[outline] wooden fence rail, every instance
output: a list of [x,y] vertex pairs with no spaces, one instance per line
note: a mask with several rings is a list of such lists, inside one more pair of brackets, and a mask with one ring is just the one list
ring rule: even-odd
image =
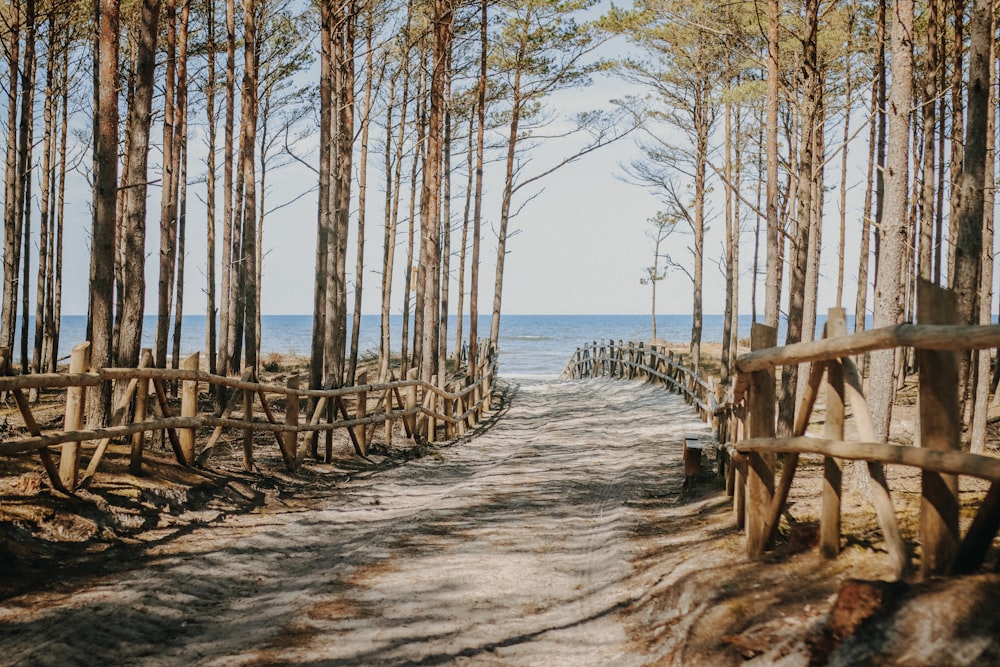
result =
[[[774,541],[801,454],[823,456],[819,550],[825,557],[835,557],[841,550],[841,485],[844,460],[864,461],[870,485],[870,498],[883,535],[891,569],[898,579],[910,572],[912,556],[903,539],[884,468],[887,463],[920,468],[922,482],[919,530],[921,576],[969,573],[981,566],[1000,528],[1000,458],[960,451],[961,425],[958,396],[959,352],[1000,348],[1000,325],[954,325],[954,294],[923,282],[918,287],[919,322],[847,335],[844,309],[830,309],[822,339],[777,347],[775,329],[754,323],[751,333],[751,351],[736,359],[737,372],[731,388],[703,378],[668,354],[633,343],[593,343],[578,349],[562,373],[564,378],[602,377],[658,381],[681,393],[707,419],[712,419],[719,443],[719,474],[725,476],[737,525],[745,530],[748,557],[759,558]],[[919,430],[917,446],[877,443],[860,373],[851,357],[861,353],[900,347],[916,348],[919,362]],[[789,437],[775,437],[776,399],[775,366],[809,363],[808,380]],[[959,476],[968,476],[990,481],[989,488],[964,536],[959,535]],[[814,405],[821,394],[825,400],[823,436],[805,436]],[[849,408],[859,441],[844,441],[844,419]],[[779,468],[777,454],[784,454]]]
[[[845,460],[864,461],[869,475],[871,501],[880,524],[893,573],[899,578],[911,571],[911,555],[903,539],[883,465],[890,464],[911,466],[921,470],[921,501],[918,534],[921,576],[967,573],[979,569],[1000,527],[1000,458],[960,451],[961,424],[958,386],[959,352],[1000,347],[1000,327],[993,325],[976,326],[954,325],[954,294],[922,281],[918,288],[918,323],[895,326],[847,336],[843,309],[831,309],[823,339],[786,346],[760,346],[737,360],[738,373],[728,405],[740,404],[747,415],[763,409],[762,403],[773,403],[773,397],[759,393],[757,379],[773,387],[775,365],[811,363],[809,384],[796,415],[794,431],[790,437],[774,438],[774,432],[757,433],[742,419],[735,419],[730,477],[737,523],[746,527],[748,556],[759,557],[770,545],[785,507],[800,453],[823,456],[824,474],[820,528],[820,552],[830,558],[841,550],[840,511],[842,465]],[[919,432],[914,446],[877,443],[860,376],[851,355],[900,347],[912,347],[918,352]],[[959,475],[988,480],[991,485],[964,537],[959,534]],[[804,437],[814,402],[821,391],[825,393],[826,411],[824,437]],[[844,442],[843,420],[846,406],[850,408],[860,441]],[[785,453],[777,483],[776,453]],[[751,484],[762,490],[760,496],[750,501]]]
[[713,378],[706,380],[699,373],[681,363],[682,357],[671,351],[665,351],[654,345],[647,346],[641,342],[623,342],[619,340],[617,344],[612,340],[606,343],[602,340],[600,344],[596,341],[578,348],[565,367],[561,376],[566,379],[578,379],[603,377],[625,379],[640,379],[665,385],[672,390],[683,395],[686,402],[694,407],[706,422],[713,417],[717,407],[717,381]]
[[[146,434],[161,432],[181,466],[205,465],[227,428],[243,431],[242,465],[249,470],[254,464],[254,434],[271,433],[286,466],[294,471],[310,453],[320,459],[317,436],[326,433],[326,461],[332,456],[332,433],[343,428],[358,455],[366,456],[378,425],[384,424],[384,443],[391,444],[393,423],[401,423],[407,438],[420,442],[437,440],[439,428],[447,438],[457,437],[476,425],[490,407],[498,357],[484,341],[480,348],[486,351],[473,375],[442,383],[435,377],[429,383],[412,377],[371,384],[363,373],[355,386],[315,390],[300,388],[300,377],[292,376],[283,384],[257,382],[249,369],[239,378],[220,376],[200,370],[198,352],[180,361],[179,369],[153,368],[150,350],[144,350],[138,368],[89,368],[89,343],[81,343],[72,350],[69,372],[10,376],[9,351],[0,347],[0,394],[13,396],[28,435],[0,441],[0,457],[38,452],[53,487],[69,494],[93,478],[111,441],[130,438],[130,467],[134,473],[141,471]],[[65,418],[62,430],[45,432],[40,429],[25,391],[61,389],[66,388]],[[98,428],[84,428],[86,389],[106,382],[112,384],[116,401],[109,425]],[[228,399],[221,410],[214,412],[199,411],[199,389],[211,386]],[[214,429],[200,451],[196,451],[198,429]],[[166,390],[171,383],[179,386],[180,402],[172,401]],[[90,459],[81,477],[81,453],[91,449]],[[301,412],[310,400],[314,406],[303,421]],[[275,414],[283,406],[283,415]]]

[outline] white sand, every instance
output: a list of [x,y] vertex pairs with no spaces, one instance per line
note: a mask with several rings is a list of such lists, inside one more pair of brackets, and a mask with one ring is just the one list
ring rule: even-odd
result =
[[684,432],[708,433],[689,406],[661,389],[633,382],[523,380],[513,387],[512,407],[491,430],[475,438],[443,447],[435,454],[342,486],[310,508],[273,509],[259,515],[235,517],[156,547],[137,567],[86,585],[71,595],[37,594],[9,600],[0,607],[0,664],[262,665],[267,664],[375,665],[388,664],[643,665],[669,647],[651,645],[645,635],[652,630],[636,602],[664,576],[635,564],[649,552],[635,537],[651,500],[677,496],[683,477],[679,445]]

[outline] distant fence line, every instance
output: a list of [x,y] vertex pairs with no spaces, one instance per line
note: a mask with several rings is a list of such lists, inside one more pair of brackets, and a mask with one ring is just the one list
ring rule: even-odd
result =
[[664,385],[683,396],[686,402],[697,409],[703,420],[709,420],[717,409],[720,385],[714,377],[706,379],[699,373],[681,363],[681,356],[670,350],[663,350],[654,345],[647,346],[642,342],[606,341],[593,342],[577,349],[562,372],[561,377],[565,379],[575,379],[605,377],[623,379],[641,379]]
[[[960,421],[957,380],[958,351],[1000,348],[1000,325],[971,326],[939,324],[952,318],[953,293],[921,282],[918,293],[923,321],[936,323],[906,324],[847,335],[844,309],[831,309],[822,339],[777,347],[775,328],[753,324],[750,353],[737,357],[735,383],[729,387],[704,379],[654,348],[632,343],[589,345],[577,350],[563,374],[567,378],[603,377],[660,381],[681,392],[706,420],[712,420],[719,443],[719,474],[725,476],[736,524],[745,530],[748,557],[759,558],[773,542],[802,452],[822,456],[824,468],[819,550],[825,557],[835,557],[841,549],[841,504],[843,461],[865,461],[870,484],[870,497],[882,531],[891,567],[897,579],[910,571],[911,561],[903,540],[883,466],[888,462],[922,469],[922,498],[918,537],[921,547],[920,569],[923,576],[968,573],[980,568],[1000,527],[1000,458],[960,451]],[[920,374],[919,446],[877,443],[859,372],[851,356],[857,353],[907,346],[918,350]],[[807,385],[789,437],[775,438],[776,394],[775,366],[810,363]],[[960,474],[989,480],[990,486],[963,538],[960,534],[958,484]],[[824,437],[806,437],[806,430],[819,392],[825,391]],[[844,441],[845,407],[850,408],[860,441]],[[777,453],[784,453],[779,476]]]
[[[226,428],[243,432],[242,466],[249,471],[254,463],[254,433],[270,432],[286,466],[294,471],[308,455],[320,459],[318,434],[327,433],[325,459],[332,458],[332,432],[344,428],[357,455],[366,457],[379,425],[384,425],[383,442],[391,444],[393,424],[400,421],[406,437],[418,442],[435,441],[441,430],[446,438],[458,437],[480,422],[490,405],[497,368],[496,351],[484,341],[480,348],[487,351],[472,374],[440,384],[436,376],[429,382],[416,379],[416,369],[409,370],[407,378],[369,384],[363,372],[353,386],[316,390],[301,388],[297,374],[282,384],[258,382],[249,368],[238,378],[215,375],[199,369],[200,352],[181,359],[179,369],[153,368],[151,351],[143,350],[138,368],[90,368],[90,344],[84,341],[73,348],[68,372],[10,375],[10,350],[0,347],[0,392],[13,396],[27,436],[0,441],[0,457],[38,452],[53,488],[69,493],[88,483],[97,471],[111,441],[129,439],[131,472],[141,472],[147,434],[159,432],[168,443],[179,465],[203,466],[212,455]],[[36,421],[26,391],[39,391],[66,388],[63,430],[43,432]],[[84,428],[86,388],[111,382],[115,399],[111,422],[106,428]],[[220,412],[199,409],[199,389],[214,386],[220,396],[229,396]],[[167,383],[179,383],[179,405],[168,396]],[[204,446],[197,448],[197,430],[213,428]],[[83,449],[93,450],[85,470],[81,465]],[[314,402],[303,422],[303,398]]]

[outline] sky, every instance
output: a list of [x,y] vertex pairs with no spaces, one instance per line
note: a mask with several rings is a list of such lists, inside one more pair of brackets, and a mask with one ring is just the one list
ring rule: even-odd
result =
[[[649,314],[650,288],[639,283],[645,268],[652,263],[651,219],[662,205],[654,193],[625,182],[623,166],[641,155],[633,137],[628,137],[548,176],[513,205],[522,211],[510,224],[504,279],[503,312],[511,314]],[[274,212],[266,219],[262,244],[265,253],[262,304],[263,314],[310,314],[312,309],[317,197],[313,191],[316,173],[295,164],[269,174],[269,207],[302,196],[295,203]],[[90,192],[79,175],[67,198],[67,236],[64,263],[64,314],[86,314],[89,254]],[[205,312],[205,216],[202,186],[189,187],[185,313]],[[501,165],[495,164],[487,169],[479,307],[484,314],[492,308],[496,247],[495,226],[500,213]],[[378,313],[382,243],[381,184],[370,188],[362,313]],[[643,92],[639,88],[611,76],[599,75],[590,87],[559,92],[549,103],[563,118],[583,110],[609,106],[610,99]],[[723,276],[717,264],[722,255],[721,185],[716,184],[705,248],[704,313],[721,313],[724,301]],[[820,285],[820,312],[834,303],[835,243],[838,214],[835,192],[827,196],[825,247]],[[658,286],[657,313],[691,313],[692,285],[685,274],[673,269]],[[159,190],[151,186],[149,193],[150,220],[147,235],[147,315],[156,313]],[[864,189],[862,165],[851,165],[848,249],[858,248],[860,222],[859,201]],[[541,171],[573,152],[568,141],[550,140],[536,150],[526,176]],[[741,312],[749,313],[750,277],[754,239],[751,227],[741,237]],[[191,140],[190,178],[204,172],[204,147],[198,139]],[[672,257],[689,257],[690,235],[675,234],[668,240]],[[402,272],[397,270],[393,312],[401,313]],[[839,160],[830,161],[827,184],[839,183]],[[849,257],[846,284],[853,284],[857,271],[857,256]],[[353,275],[355,238],[352,227],[348,265]],[[459,169],[454,180],[456,193],[464,186],[464,169]],[[862,136],[852,148],[855,155],[865,155]],[[397,248],[397,268],[405,262],[405,247]],[[377,174],[380,157],[374,156],[369,174]],[[452,281],[457,279],[457,255],[452,261]],[[452,206],[456,220],[461,211],[461,201]],[[452,237],[456,253],[461,236]]]

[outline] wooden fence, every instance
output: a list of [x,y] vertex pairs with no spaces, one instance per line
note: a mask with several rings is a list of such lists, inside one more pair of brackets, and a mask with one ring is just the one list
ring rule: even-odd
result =
[[639,379],[664,385],[673,391],[682,394],[686,402],[694,407],[705,421],[709,421],[716,413],[721,386],[715,378],[706,379],[697,372],[683,364],[681,355],[659,349],[654,345],[647,346],[643,343],[610,341],[606,343],[602,340],[577,349],[562,373],[563,379],[577,379],[602,377],[624,379]]
[[[884,468],[886,463],[920,468],[922,483],[919,528],[921,576],[968,573],[980,568],[1000,527],[1000,458],[960,451],[959,352],[1000,348],[1000,325],[962,326],[940,322],[954,322],[954,297],[944,290],[922,283],[918,295],[922,321],[847,335],[844,309],[830,309],[823,339],[778,347],[776,329],[755,323],[751,330],[751,351],[738,357],[734,385],[725,388],[674,361],[674,357],[636,343],[594,343],[577,350],[563,374],[565,378],[602,377],[661,381],[683,394],[705,419],[713,419],[719,446],[719,474],[725,476],[737,525],[745,530],[748,557],[759,558],[772,543],[785,508],[801,453],[823,457],[822,507],[818,550],[826,557],[835,557],[841,549],[841,501],[843,461],[865,461],[873,509],[882,531],[892,571],[898,579],[911,571],[911,556],[904,543]],[[919,367],[919,440],[916,446],[878,443],[854,355],[904,347],[915,348]],[[809,364],[808,380],[789,437],[776,438],[776,366]],[[991,483],[964,537],[960,535],[958,481],[965,474]],[[823,437],[805,436],[819,392],[824,392],[825,412]],[[844,441],[844,419],[849,408],[860,441]]]
[[[801,453],[822,455],[824,463],[819,547],[822,555],[833,558],[840,550],[841,481],[843,460],[864,461],[869,475],[870,497],[882,531],[893,572],[898,578],[910,571],[910,557],[900,531],[883,465],[896,464],[920,468],[922,481],[919,526],[922,576],[972,572],[981,565],[1000,526],[1000,458],[960,451],[961,422],[959,402],[959,352],[1000,348],[1000,326],[967,326],[928,323],[954,320],[954,295],[923,282],[918,289],[919,325],[906,324],[847,335],[843,309],[830,309],[823,339],[780,347],[774,346],[775,329],[755,324],[751,335],[751,352],[737,359],[738,373],[729,405],[736,419],[732,463],[728,473],[737,523],[745,526],[748,556],[760,557],[772,541],[785,506]],[[878,443],[853,354],[903,347],[915,348],[919,367],[919,439],[915,446]],[[810,363],[809,378],[789,437],[775,438],[774,367]],[[964,537],[960,536],[958,478],[961,474],[986,480],[992,483]],[[825,392],[824,438],[804,436],[819,391]],[[860,441],[844,441],[844,413],[849,406]],[[784,453],[779,480],[776,475],[778,453]]]
[[[448,438],[459,436],[477,424],[489,408],[497,367],[495,351],[484,343],[480,349],[489,351],[481,359],[473,382],[470,376],[444,383],[417,380],[415,368],[404,378],[370,385],[362,373],[354,386],[316,390],[300,388],[300,378],[292,375],[285,384],[259,383],[249,368],[240,379],[210,374],[199,369],[199,352],[180,361],[178,370],[153,368],[150,350],[144,350],[138,368],[90,368],[88,342],[73,347],[68,373],[9,375],[9,350],[0,347],[0,393],[12,395],[27,435],[0,441],[0,457],[38,452],[53,488],[69,493],[86,484],[95,474],[111,441],[129,441],[131,471],[140,473],[147,434],[159,432],[169,444],[178,463],[185,466],[205,465],[226,429],[242,431],[242,465],[248,471],[254,464],[254,434],[271,433],[285,465],[294,471],[309,454],[320,459],[319,434],[326,434],[326,460],[332,458],[332,432],[344,428],[358,456],[366,456],[379,425],[384,425],[384,443],[391,443],[393,424],[400,421],[407,438],[419,442],[432,441],[441,434]],[[35,418],[26,391],[66,388],[63,430],[43,433]],[[115,406],[109,426],[87,429],[84,425],[87,388],[110,383]],[[209,412],[199,408],[199,390],[213,385],[218,396],[229,396],[222,410]],[[166,390],[170,382],[179,384],[180,401],[171,401]],[[213,429],[207,440],[196,440],[198,429]],[[82,453],[91,452],[85,469],[82,465]],[[302,415],[310,400],[313,406],[310,414]]]

